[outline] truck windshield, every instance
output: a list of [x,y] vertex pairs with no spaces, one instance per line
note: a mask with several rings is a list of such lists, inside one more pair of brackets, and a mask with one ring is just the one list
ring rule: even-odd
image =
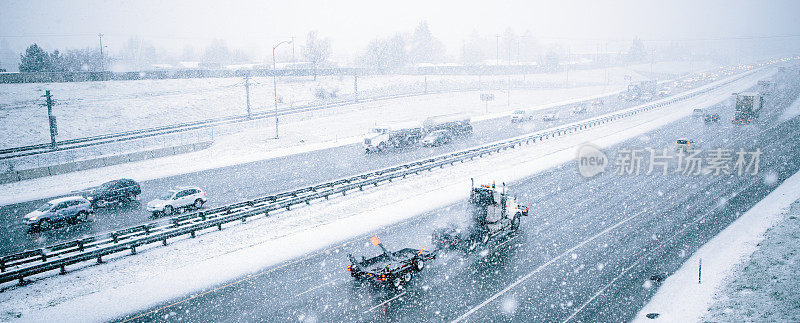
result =
[[677,140],[677,144],[679,144],[683,145],[688,144],[688,140]]

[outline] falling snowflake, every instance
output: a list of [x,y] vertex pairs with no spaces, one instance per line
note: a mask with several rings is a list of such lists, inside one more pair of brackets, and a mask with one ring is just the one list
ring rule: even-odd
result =
[[518,303],[515,296],[511,295],[502,300],[501,308],[502,312],[507,315],[513,315],[516,311],[518,304]]

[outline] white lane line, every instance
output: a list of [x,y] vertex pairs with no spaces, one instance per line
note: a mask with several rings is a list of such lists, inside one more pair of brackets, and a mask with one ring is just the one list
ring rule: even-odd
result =
[[389,303],[390,302],[406,294],[408,292],[404,292],[383,302],[363,312],[362,314],[365,314],[377,308]]
[[[620,278],[626,274],[629,271],[638,265],[638,263],[645,259],[643,255],[635,262],[631,266],[626,268],[609,283],[596,293],[586,302],[567,318],[563,322],[565,323],[571,321],[575,316],[604,292]],[[703,214],[702,216],[695,219],[691,225],[695,225],[706,218],[719,208],[725,204],[720,204]],[[655,250],[661,249],[663,247],[668,243],[690,228],[692,226],[685,226],[684,228],[659,245]],[[754,184],[752,184],[737,192],[734,196],[738,196],[745,190],[750,188]]]
[[323,284],[317,286],[298,294],[295,296],[300,296],[315,290],[327,285],[337,282],[343,279],[339,278],[334,280],[333,280]]
[[[614,229],[627,222],[645,213],[643,212],[625,219],[584,241],[538,267],[533,271],[520,278],[510,285],[475,307],[471,309],[451,322],[459,322],[464,321],[467,317],[515,287],[535,274],[539,272],[556,261],[562,258],[573,251],[581,247]],[[638,126],[653,121],[649,120],[637,125]]]
[[451,322],[459,322],[465,320],[467,317],[515,287],[532,276],[553,263],[592,241],[635,218],[646,212],[643,212],[629,217],[585,240],[562,253],[556,257],[541,265],[531,272],[520,278],[502,290],[454,320]]

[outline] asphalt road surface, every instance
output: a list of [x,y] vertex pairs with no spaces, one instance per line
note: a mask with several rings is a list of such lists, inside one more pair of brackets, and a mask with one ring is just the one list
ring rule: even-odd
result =
[[209,200],[205,208],[211,208],[366,172],[495,141],[505,139],[633,106],[641,103],[620,101],[616,97],[604,99],[604,105],[580,114],[572,114],[570,108],[559,111],[560,120],[548,122],[541,121],[541,115],[558,110],[548,109],[536,111],[534,121],[517,124],[512,124],[509,117],[474,123],[474,133],[467,137],[458,137],[450,144],[433,148],[416,147],[383,153],[365,154],[360,144],[339,147],[204,171],[179,175],[141,182],[142,192],[138,201],[96,209],[93,221],[71,226],[65,224],[48,231],[40,232],[32,231],[22,223],[23,216],[51,198],[23,203],[0,206],[0,225],[5,231],[0,237],[0,254],[4,254],[43,247],[55,243],[138,225],[152,220],[152,216],[145,210],[145,204],[172,187],[186,185],[195,185],[205,189]]
[[[443,252],[403,289],[382,288],[353,281],[346,270],[348,254],[374,256],[380,251],[370,245],[366,236],[347,241],[299,259],[268,268],[248,278],[156,306],[119,319],[141,321],[441,321],[463,320],[477,322],[518,321],[629,321],[655,291],[662,279],[672,273],[700,246],[723,229],[800,168],[800,116],[778,125],[776,116],[798,96],[796,85],[791,96],[774,95],[755,124],[740,126],[724,121],[733,118],[730,107],[719,106],[708,109],[722,116],[718,124],[705,125],[700,119],[688,117],[652,132],[637,137],[605,150],[612,161],[612,170],[590,179],[581,178],[574,161],[511,184],[508,189],[532,205],[530,217],[524,218],[518,233],[491,242],[472,253],[456,251]],[[705,150],[719,148],[762,152],[758,174],[730,174],[693,176],[674,172],[678,161],[673,160],[666,175],[657,171],[647,176],[646,159],[641,175],[618,175],[613,170],[616,153],[622,149],[674,149],[674,140],[680,137],[692,138]],[[389,249],[430,245],[430,233],[467,212],[464,201],[382,229],[377,233]]]

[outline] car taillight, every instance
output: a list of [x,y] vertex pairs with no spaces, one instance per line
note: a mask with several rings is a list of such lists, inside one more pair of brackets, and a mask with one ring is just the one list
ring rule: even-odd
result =
[[348,271],[352,271],[352,265],[348,265],[347,268]]

